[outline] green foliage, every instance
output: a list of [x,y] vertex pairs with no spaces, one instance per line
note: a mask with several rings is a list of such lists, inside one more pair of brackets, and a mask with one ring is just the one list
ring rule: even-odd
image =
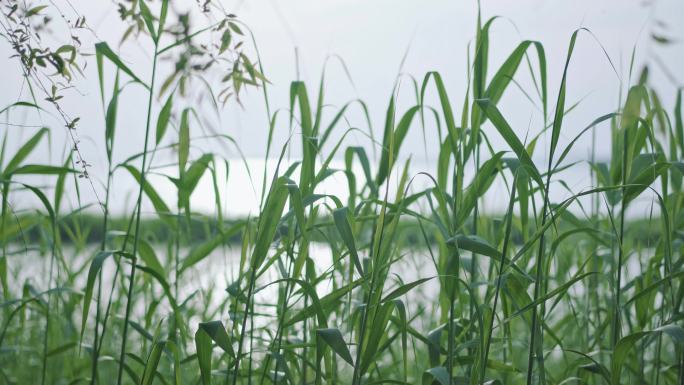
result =
[[[681,89],[671,112],[663,107],[656,91],[648,86],[646,71],[615,111],[603,113],[578,131],[564,123],[572,81],[568,73],[579,32],[572,34],[553,112],[548,114],[547,56],[541,42],[523,41],[500,63],[489,63],[492,19],[477,24],[465,100],[457,104],[439,72],[430,72],[414,83],[415,99],[403,110],[397,103],[399,86],[388,100],[381,142],[376,144],[367,105],[356,99],[327,115],[324,75],[315,96],[300,79],[290,84],[286,125],[270,110],[266,78],[260,63],[241,50],[249,29],[231,14],[198,29],[166,2],[138,0],[121,4],[120,15],[129,26],[122,43],[134,36],[153,51],[151,72],[123,59],[106,41],[94,46],[103,117],[100,129],[107,156],[107,174],[94,184],[75,141],[74,150],[54,164],[31,164],[32,154],[52,149],[51,127],[37,128],[15,149],[6,147],[8,132],[0,149],[1,224],[0,229],[0,384],[44,383],[137,384],[441,384],[672,384],[684,382],[684,330],[682,324],[684,295],[683,134]],[[224,218],[218,165],[227,164],[230,153],[204,150],[203,140],[234,146],[234,139],[226,134],[204,135],[205,116],[192,97],[204,91],[213,110],[246,87],[262,87],[268,115],[266,153],[281,145],[277,170],[264,169],[259,211],[247,218]],[[530,138],[506,119],[499,105],[526,62],[544,117],[530,123]],[[588,162],[591,188],[575,192],[563,179],[563,171],[581,169],[582,164],[565,161],[576,144],[595,130],[609,130],[612,154],[608,162]],[[407,138],[422,125],[424,138],[432,116],[438,140],[434,173],[411,174]],[[76,48],[21,52],[22,69],[32,71],[27,84],[38,85],[35,69],[48,60],[65,82],[80,60]],[[115,147],[122,114],[144,114],[144,142],[134,149]],[[132,177],[138,191],[129,213],[110,215],[112,183]],[[44,89],[46,102],[20,101],[0,109],[3,119],[19,108],[36,114],[60,108],[61,88]],[[190,206],[202,180],[211,180],[217,212],[207,215]],[[148,97],[146,111],[120,111],[131,86],[142,85]],[[361,130],[343,127],[351,118],[353,104],[369,129],[366,143],[350,139]],[[508,193],[494,197],[507,207],[505,212],[483,210],[495,184],[505,185]],[[337,174],[349,190],[345,197],[328,194],[323,182]],[[170,181],[176,198],[172,203],[148,177],[153,172]],[[105,198],[92,205],[82,203],[79,188],[84,183]],[[202,76],[210,67],[224,65],[219,89]],[[539,141],[548,141],[547,168],[535,164]],[[177,60],[170,74],[156,67],[161,54]],[[21,12],[24,18],[35,18],[51,8],[36,5]],[[172,149],[173,168],[153,154]],[[284,143],[274,143],[276,129],[295,136]],[[649,215],[634,213],[628,210],[646,201]],[[72,137],[78,120],[65,118],[64,124]],[[17,9],[6,11],[4,23],[15,23]],[[197,42],[202,34],[217,38],[213,45]],[[17,49],[26,48],[18,36],[7,36]],[[506,148],[492,148],[494,135],[502,138]],[[561,202],[549,191],[558,189],[567,193]],[[19,199],[31,203],[28,209],[14,207]],[[343,160],[341,169],[331,167],[336,156]],[[137,75],[150,73],[149,83]]]

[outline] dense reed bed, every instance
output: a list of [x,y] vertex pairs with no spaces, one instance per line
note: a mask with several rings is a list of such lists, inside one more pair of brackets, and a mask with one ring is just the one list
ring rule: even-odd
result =
[[[684,384],[682,230],[684,129],[680,90],[673,111],[662,107],[658,93],[649,86],[647,69],[633,69],[635,81],[610,113],[600,112],[582,128],[565,126],[564,117],[575,105],[565,99],[573,80],[567,76],[575,44],[597,44],[584,29],[569,36],[567,58],[547,58],[541,43],[523,40],[501,63],[489,61],[490,28],[497,19],[478,21],[471,48],[465,100],[453,100],[439,73],[433,71],[417,78],[400,78],[388,98],[385,121],[369,121],[369,129],[347,128],[344,115],[353,110],[369,117],[363,100],[329,108],[325,78],[315,85],[293,80],[286,109],[271,110],[268,81],[256,51],[241,48],[253,42],[249,29],[231,14],[199,29],[181,17],[172,25],[168,1],[134,1],[120,11],[130,35],[150,50],[149,69],[127,63],[104,41],[91,48],[90,64],[97,66],[103,119],[98,130],[105,139],[108,174],[93,176],[79,150],[77,121],[61,108],[60,86],[78,73],[81,56],[77,43],[50,50],[39,46],[29,21],[41,15],[43,8],[3,10],[3,35],[16,52],[17,71],[22,71],[33,96],[2,108],[5,143],[15,110],[52,111],[67,127],[40,128],[19,148],[3,146],[0,156],[2,187],[0,282],[0,383],[7,384],[408,384]],[[233,103],[245,88],[263,93],[270,123],[264,157],[278,160],[277,170],[250,170],[264,176],[259,214],[246,218],[223,218],[222,164],[237,151],[204,153],[193,142],[206,139],[197,109],[183,98],[194,92],[209,92],[216,105]],[[525,128],[511,127],[497,104],[522,72],[534,79],[529,101],[541,106],[542,116]],[[436,173],[412,173],[405,140],[410,129],[438,138]],[[610,161],[567,161],[577,142],[598,130],[610,131],[611,143]],[[116,148],[117,120],[123,113],[145,114],[144,141],[131,148]],[[60,164],[27,163],[31,155],[49,148],[49,130],[66,130],[74,145]],[[110,186],[127,177],[137,181],[133,210],[123,218],[110,214]],[[189,204],[202,178],[212,181],[217,213],[200,213]],[[564,182],[561,173],[574,168],[587,168],[593,187],[575,192]],[[148,103],[135,111],[118,111],[119,102],[133,86],[146,90]],[[484,195],[496,182],[506,187],[501,212],[481,211]],[[161,174],[175,185],[176,202],[166,202],[148,177]],[[64,201],[92,188],[99,200],[66,212]],[[320,187],[332,175],[343,179],[348,191],[343,197],[324,193]],[[566,62],[560,84],[546,84],[548,60]],[[197,80],[210,68],[221,67],[225,75],[218,89]],[[400,82],[415,95],[411,108],[400,109],[396,101]],[[177,60],[174,73],[159,73],[158,61],[169,54]],[[366,146],[351,145],[346,136],[353,131],[367,136]],[[231,132],[219,132],[208,139],[232,145]],[[283,144],[271,139],[277,129],[293,133]],[[156,153],[173,153],[173,171],[163,162]],[[32,202],[32,209],[14,209],[16,199]],[[507,147],[493,148],[490,138],[499,135]],[[542,150],[548,162],[540,165],[531,159]],[[554,187],[567,192],[561,200],[549,193]],[[636,202],[645,203],[647,210],[629,211]],[[208,36],[218,38],[210,45],[195,42]],[[149,205],[155,214],[145,216],[143,205]],[[342,158],[344,167],[330,166]]]

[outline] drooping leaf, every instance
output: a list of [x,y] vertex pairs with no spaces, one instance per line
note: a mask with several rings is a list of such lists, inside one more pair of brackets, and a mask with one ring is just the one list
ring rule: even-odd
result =
[[346,343],[343,338],[339,329],[335,328],[327,328],[325,329],[317,329],[316,332],[318,337],[324,342],[339,356],[348,363],[353,366],[354,364]]
[[118,55],[113,52],[106,42],[100,42],[95,44],[96,54],[98,60],[98,64],[102,62],[102,57],[106,57],[121,70],[127,74],[135,81],[147,88],[149,88],[139,77],[135,75],[133,71],[127,66],[123,62]]
[[160,111],[157,121],[155,139],[156,137],[156,143],[158,146],[163,138],[168,126],[170,118],[173,105],[173,93],[171,93]]
[[235,355],[230,339],[224,326],[221,321],[210,321],[208,322],[203,322],[199,324],[199,329],[203,330],[220,348],[231,355],[231,357],[235,357]]

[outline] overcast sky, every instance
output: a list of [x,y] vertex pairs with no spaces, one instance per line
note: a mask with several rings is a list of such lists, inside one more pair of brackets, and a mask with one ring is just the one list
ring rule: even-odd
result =
[[[340,55],[349,70],[354,86],[350,84],[338,62],[330,61],[327,68],[326,102],[337,107],[358,96],[368,104],[376,137],[381,135],[385,112],[404,54],[406,59],[401,72],[421,80],[427,71],[438,70],[445,80],[453,106],[460,106],[466,91],[468,45],[474,38],[477,10],[475,1],[418,0],[287,0],[250,0],[221,3],[247,24],[255,35],[266,75],[270,81],[269,96],[273,110],[288,107],[289,83],[298,77],[307,82],[310,96],[314,97],[324,64],[329,55]],[[629,61],[635,46],[637,68],[647,61],[651,67],[651,83],[659,92],[666,106],[672,107],[676,90],[684,80],[682,71],[684,27],[679,20],[684,14],[684,3],[678,0],[644,2],[621,0],[546,0],[483,0],[482,5],[483,17],[502,16],[495,24],[491,32],[490,68],[492,73],[520,41],[527,39],[542,41],[546,51],[550,100],[555,100],[570,36],[579,27],[587,27],[593,34],[580,34],[569,72],[568,104],[583,98],[582,104],[566,118],[562,136],[567,141],[596,117],[616,110],[620,93],[624,94],[629,84]],[[90,63],[85,78],[75,80],[76,88],[65,96],[64,108],[73,116],[81,116],[78,133],[84,155],[92,165],[95,179],[103,176],[106,169],[103,140],[103,121],[94,63]],[[218,130],[235,138],[244,154],[250,159],[264,157],[267,123],[262,94],[252,89],[242,98],[242,107],[230,102],[216,119]],[[121,103],[115,157],[120,161],[142,149],[146,96],[142,89],[129,87]],[[85,45],[106,39],[115,48],[123,30],[114,3],[106,0],[73,0],[72,4],[85,16],[95,33]],[[537,107],[512,86],[498,105],[520,136],[537,133],[542,117]],[[1,107],[26,97],[17,65],[7,44],[0,45],[0,65],[4,90],[0,95]],[[412,155],[417,161],[416,171],[434,171],[436,138],[429,134],[426,155],[421,130],[410,130],[402,156]],[[143,78],[149,78],[150,44],[130,42],[121,47],[121,55]],[[33,162],[61,162],[66,134],[57,121],[44,116],[41,123],[52,126],[52,152],[42,151]],[[241,203],[236,213],[243,214],[253,209],[256,200],[245,187],[246,173],[236,169],[233,174],[239,188],[233,193]],[[118,176],[115,194],[118,202],[124,202],[133,185],[127,176]],[[5,126],[2,130],[10,130],[10,148],[25,140],[31,130]],[[238,158],[237,152],[197,142],[192,151],[197,156],[209,147],[227,157]],[[405,82],[398,103],[403,109],[415,102],[409,83]],[[588,142],[583,140],[569,157],[574,160],[588,159]],[[276,143],[282,145],[289,135],[287,122],[284,118],[276,131]],[[599,131],[599,157],[609,154],[607,130]],[[653,33],[671,38],[675,42],[668,45],[657,44],[649,37]],[[522,87],[533,94],[529,76],[522,71],[519,81]],[[351,113],[349,124],[366,129],[359,115]],[[494,133],[490,133],[496,149],[506,149],[504,142]],[[347,143],[368,144],[365,137],[358,135]],[[674,79],[667,77],[655,58],[672,72]],[[13,119],[36,123],[34,118],[13,115]],[[205,194],[197,200],[201,207],[211,201]],[[173,200],[172,190],[160,187],[164,195]],[[576,175],[574,182],[581,188],[586,181]],[[294,160],[299,156],[296,145],[290,154]],[[613,63],[615,71],[602,51],[603,47]],[[537,161],[543,161],[543,151],[538,151]]]

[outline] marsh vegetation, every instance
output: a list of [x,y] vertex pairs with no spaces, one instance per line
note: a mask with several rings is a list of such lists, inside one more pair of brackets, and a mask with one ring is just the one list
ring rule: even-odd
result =
[[[372,121],[362,97],[337,106],[328,105],[325,70],[316,84],[291,81],[288,101],[269,100],[270,84],[250,30],[234,14],[219,14],[204,25],[169,6],[169,0],[123,2],[119,12],[127,30],[121,41],[82,46],[77,34],[90,30],[86,18],[47,20],[53,5],[27,7],[23,1],[2,2],[2,35],[26,84],[18,102],[2,107],[0,271],[0,383],[5,384],[405,384],[684,384],[683,276],[684,130],[680,89],[673,108],[663,106],[658,92],[649,85],[649,68],[629,68],[629,83],[611,111],[600,111],[582,127],[567,126],[563,120],[580,102],[566,100],[574,49],[578,44],[596,45],[596,62],[614,65],[591,32],[580,28],[568,37],[567,57],[547,57],[542,43],[522,40],[501,63],[489,61],[491,26],[499,21],[479,16],[469,51],[465,98],[457,101],[438,72],[399,76],[387,100],[385,120]],[[254,186],[260,201],[258,213],[244,218],[225,217],[225,206],[242,204],[222,196],[225,183],[231,184],[229,159],[248,167],[228,130],[205,127],[224,103],[239,103],[243,92],[262,93],[269,124],[257,129],[269,132],[263,156],[277,165],[248,171],[262,180]],[[97,131],[104,139],[108,173],[94,175],[80,151],[79,120],[61,106],[73,77],[80,77],[85,63],[96,68],[102,119]],[[541,111],[528,127],[512,127],[498,104],[523,75],[532,80],[523,95]],[[425,151],[436,156],[431,172],[412,172],[406,133],[416,131],[439,142]],[[610,133],[611,143],[590,143],[611,148],[610,160],[569,158],[578,141],[593,137],[598,129]],[[144,142],[118,147],[120,116],[144,114]],[[60,163],[31,163],[34,154],[51,149],[51,130],[67,133],[70,145]],[[136,181],[129,212],[113,214],[111,189],[120,180]],[[150,53],[149,64],[123,60],[114,47],[134,41]],[[217,210],[207,214],[190,205],[202,179],[207,182]],[[49,23],[65,23],[69,43],[53,47],[40,38]],[[590,177],[592,187],[576,191],[564,181],[563,174],[576,169]],[[62,121],[55,127],[20,126],[22,116],[44,114]],[[131,111],[118,108],[129,92],[145,92],[147,104]],[[547,61],[564,62],[559,84],[548,84]],[[481,210],[492,185],[503,186],[495,197],[501,210]],[[331,194],[321,187],[332,177],[342,181],[345,194]],[[176,199],[168,202],[157,189],[160,178],[172,184]],[[18,130],[31,131],[27,140],[17,147],[5,145]],[[365,126],[349,126],[346,114],[362,116]],[[97,201],[81,202],[81,190],[91,190]],[[277,129],[289,132],[288,141],[272,140]],[[204,151],[206,142],[219,143],[225,151]],[[503,139],[504,148],[491,145],[494,136]],[[348,140],[352,134],[367,141],[359,145]],[[208,73],[219,74],[220,81],[207,81]]]

